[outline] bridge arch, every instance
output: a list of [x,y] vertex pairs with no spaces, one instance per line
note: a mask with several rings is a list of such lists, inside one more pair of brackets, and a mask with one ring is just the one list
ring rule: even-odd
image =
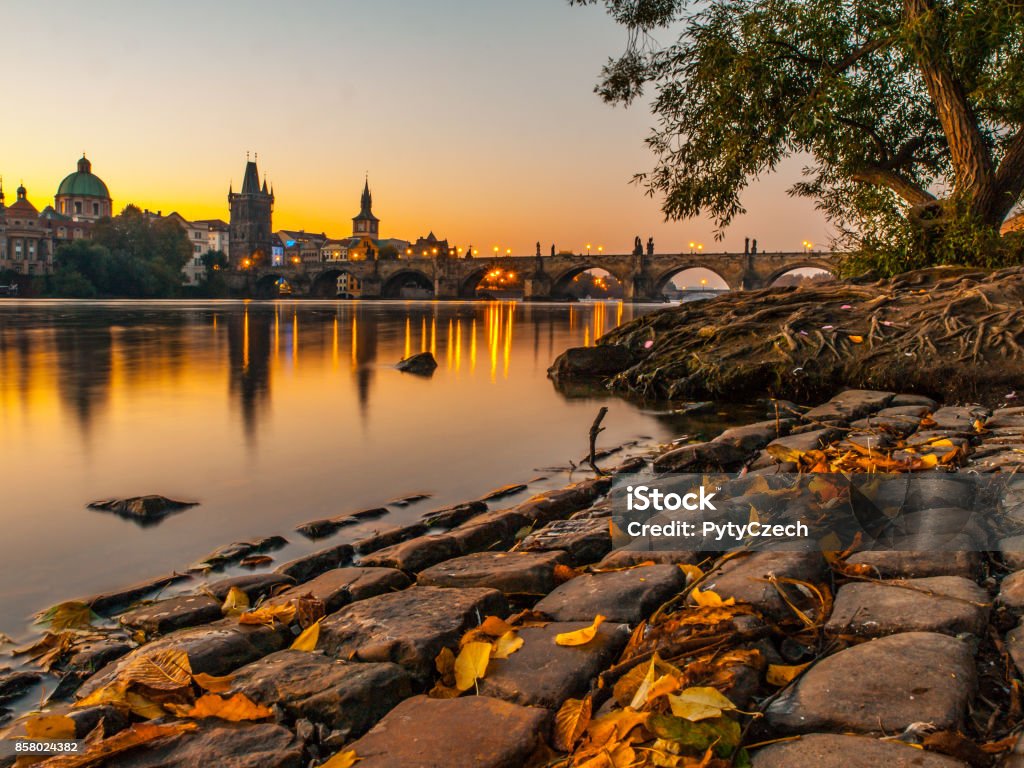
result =
[[428,291],[432,297],[435,291],[434,281],[432,277],[417,269],[401,269],[390,276],[383,282],[381,294],[383,298],[403,298],[403,288],[414,287]]
[[776,281],[787,274],[802,269],[812,269],[826,272],[834,277],[837,277],[837,268],[835,262],[828,262],[818,259],[809,259],[805,261],[797,261],[786,265],[777,269],[766,277],[764,281],[764,287],[772,287]]
[[626,289],[631,278],[629,274],[624,274],[622,269],[615,269],[613,265],[606,265],[588,260],[574,265],[558,274],[552,281],[551,293],[552,297],[561,297],[567,295],[569,286],[575,278],[586,272],[594,270],[600,270],[609,274],[613,277]]
[[[315,298],[354,298],[357,293],[354,286],[359,284],[359,277],[352,270],[341,267],[331,267],[316,275],[310,286],[310,295]],[[348,275],[349,283],[356,284],[347,286],[348,290],[342,291],[337,280],[344,275]]]
[[284,274],[272,272],[259,277],[255,285],[255,297],[261,299],[270,299],[279,298],[282,294],[280,287],[282,283],[289,286],[289,293],[292,288],[290,281]]
[[736,286],[732,285],[727,277],[720,271],[711,266],[708,266],[702,263],[684,263],[672,267],[660,273],[653,281],[653,293],[657,296],[662,295],[669,283],[678,275],[685,272],[693,270],[702,269],[707,271],[718,277],[726,286],[728,290],[732,291],[736,290]]

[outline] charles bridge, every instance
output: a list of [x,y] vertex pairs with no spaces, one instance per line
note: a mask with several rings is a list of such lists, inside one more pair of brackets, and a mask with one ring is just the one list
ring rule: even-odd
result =
[[403,287],[414,286],[429,291],[438,299],[469,299],[475,297],[477,286],[487,274],[497,269],[522,279],[524,298],[532,300],[557,299],[565,296],[570,282],[578,275],[590,269],[604,269],[622,283],[627,301],[660,300],[669,281],[680,272],[695,268],[705,268],[719,275],[731,290],[748,290],[770,286],[779,277],[794,269],[813,268],[834,272],[837,265],[837,254],[816,252],[761,253],[728,253],[597,255],[516,256],[460,259],[444,257],[362,261],[330,261],[292,266],[264,267],[235,272],[227,276],[229,284],[239,294],[260,298],[276,297],[281,279],[290,285],[292,296],[331,298],[338,294],[338,278],[346,274],[359,281],[361,298],[403,298]]

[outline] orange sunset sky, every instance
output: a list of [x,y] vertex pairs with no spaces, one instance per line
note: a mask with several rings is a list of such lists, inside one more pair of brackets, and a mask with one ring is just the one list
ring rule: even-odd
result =
[[743,198],[749,212],[732,226],[718,245],[708,220],[665,223],[658,202],[630,183],[633,173],[650,169],[653,159],[643,142],[653,121],[643,104],[627,110],[605,106],[592,91],[603,62],[623,47],[624,33],[598,7],[570,8],[565,0],[300,0],[296,2],[130,2],[99,0],[88,2],[17,3],[2,11],[8,109],[0,127],[0,169],[9,203],[20,180],[38,209],[51,202],[57,186],[85,150],[111,191],[116,211],[128,203],[194,218],[227,218],[227,185],[240,186],[247,151],[259,152],[259,166],[276,188],[275,227],[348,235],[367,171],[383,236],[413,239],[432,231],[458,245],[532,253],[535,241],[581,252],[589,243],[608,252],[630,250],[634,235],[654,236],[659,251],[686,250],[690,241],[703,242],[707,250],[742,250],[744,237],[756,237],[765,250],[800,250],[803,239],[827,247],[830,229],[808,201],[790,199],[784,192],[798,176],[802,162],[795,160],[753,186]]

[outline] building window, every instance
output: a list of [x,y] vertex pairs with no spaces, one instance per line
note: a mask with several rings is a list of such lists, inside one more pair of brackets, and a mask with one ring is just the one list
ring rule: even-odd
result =
[[76,202],[74,203],[75,209],[75,213],[77,214],[81,214],[82,212],[82,203],[80,202]]
[[93,215],[99,216],[99,204],[94,202],[92,205],[93,209]]

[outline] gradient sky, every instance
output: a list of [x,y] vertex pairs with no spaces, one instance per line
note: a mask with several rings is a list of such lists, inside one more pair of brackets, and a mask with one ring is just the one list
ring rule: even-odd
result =
[[653,121],[643,104],[627,110],[607,106],[592,92],[603,62],[623,49],[624,33],[599,8],[570,8],[565,0],[336,0],[180,2],[97,0],[87,4],[53,0],[5,7],[2,33],[8,109],[0,127],[0,168],[10,203],[17,181],[24,180],[31,200],[42,209],[84,149],[111,190],[116,210],[128,203],[194,218],[227,218],[227,184],[240,185],[247,149],[259,153],[260,168],[276,187],[275,228],[304,229],[342,237],[350,232],[365,172],[369,174],[382,236],[413,239],[431,230],[456,244],[532,253],[535,242],[580,251],[589,243],[619,253],[631,248],[633,235],[655,236],[659,251],[686,250],[690,241],[703,242],[708,250],[742,250],[744,236],[757,237],[762,250],[799,250],[804,238],[825,245],[830,230],[810,202],[789,199],[784,191],[800,172],[799,160],[757,183],[743,198],[749,210],[716,246],[709,221],[664,222],[659,203],[629,182],[634,172],[650,169],[653,160],[643,142]]

